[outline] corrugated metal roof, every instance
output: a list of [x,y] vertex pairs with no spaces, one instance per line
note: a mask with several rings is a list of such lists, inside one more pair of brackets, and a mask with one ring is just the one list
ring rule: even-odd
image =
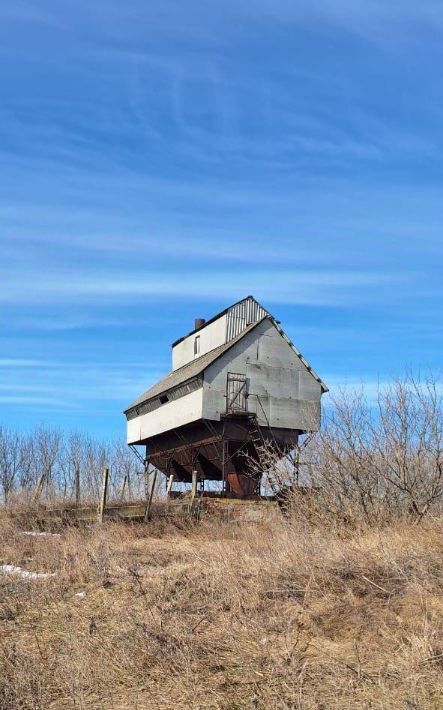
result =
[[190,336],[196,333],[215,321],[227,313],[248,302],[255,304],[256,310],[264,315],[272,315],[259,304],[253,296],[249,295],[244,298],[240,300],[216,314],[209,319],[205,320],[204,324],[200,328],[194,329],[187,334],[181,337],[172,343],[172,347],[174,347]]
[[247,327],[237,336],[226,343],[219,346],[177,369],[171,372],[159,381],[134,401],[125,411],[125,413],[147,401],[154,398],[183,383],[199,375],[210,365],[252,330],[268,316],[266,316],[260,320],[252,324]]

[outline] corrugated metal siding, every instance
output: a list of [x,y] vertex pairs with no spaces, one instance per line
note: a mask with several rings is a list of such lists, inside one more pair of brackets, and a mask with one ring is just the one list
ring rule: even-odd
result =
[[261,307],[253,298],[246,298],[229,309],[227,315],[226,343],[236,337],[252,323],[256,323],[269,314],[266,310]]

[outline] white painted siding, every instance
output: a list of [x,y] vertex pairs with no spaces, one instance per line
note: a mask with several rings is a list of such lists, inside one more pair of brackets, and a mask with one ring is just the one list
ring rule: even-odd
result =
[[248,380],[248,411],[256,413],[260,425],[305,430],[317,430],[320,424],[320,408],[321,386],[310,373],[291,347],[281,336],[275,326],[268,321],[264,321],[229,350],[205,372],[203,387],[203,416],[210,419],[219,419],[226,409],[226,381],[228,371],[246,375]]
[[[189,336],[172,348],[172,369],[175,370],[202,355],[225,343],[226,341],[226,314],[213,322],[204,326],[195,333]],[[198,354],[194,356],[194,342],[197,335],[200,337],[200,350]]]
[[[203,326],[197,332],[190,335],[173,347],[172,358],[172,369],[175,370],[191,361],[196,357],[204,354],[236,337],[252,323],[257,322],[268,314],[251,296],[228,308],[227,312],[211,323]],[[199,336],[200,344],[199,352],[195,354],[194,345],[196,336]]]
[[201,388],[176,400],[166,403],[159,408],[128,421],[127,424],[127,444],[135,443],[144,439],[189,423],[198,420],[202,418],[202,410],[203,390]]

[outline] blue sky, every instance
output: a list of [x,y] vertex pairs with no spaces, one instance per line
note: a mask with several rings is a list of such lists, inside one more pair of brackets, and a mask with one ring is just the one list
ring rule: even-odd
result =
[[104,1],[85,2],[1,0],[0,15],[0,423],[25,428],[41,423],[108,436],[124,435],[123,408],[170,367],[170,343],[190,329],[195,316],[207,317],[250,292],[280,319],[289,335],[332,389],[342,383],[381,383],[409,368],[440,371],[442,350],[443,84],[443,9],[440,2],[331,0],[234,2]]

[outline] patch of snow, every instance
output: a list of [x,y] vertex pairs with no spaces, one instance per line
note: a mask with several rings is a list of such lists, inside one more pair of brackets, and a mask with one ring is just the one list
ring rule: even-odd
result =
[[0,565],[0,573],[1,573],[19,576],[23,578],[36,579],[40,579],[57,576],[54,573],[41,573],[24,570],[24,569],[18,566],[10,565],[6,564],[4,565]]
[[86,596],[86,592],[85,591],[82,591],[75,593],[74,596],[80,598],[84,598]]
[[31,531],[21,531],[21,533],[20,534],[28,536],[49,537],[59,537],[62,536],[58,533],[45,532]]

